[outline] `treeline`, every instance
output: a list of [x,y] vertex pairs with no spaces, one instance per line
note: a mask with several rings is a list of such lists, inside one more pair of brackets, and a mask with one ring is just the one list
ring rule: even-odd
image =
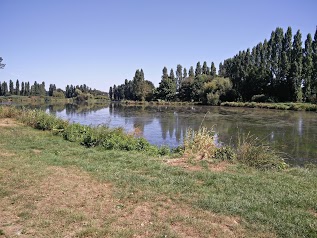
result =
[[45,85],[45,81],[40,84],[35,81],[33,85],[32,84],[31,86],[29,82],[21,82],[21,85],[19,81],[20,80],[16,80],[15,84],[11,79],[9,83],[5,82],[0,83],[0,96],[20,95],[21,96],[37,96],[46,95]]
[[21,82],[21,85],[18,79],[15,83],[10,79],[9,83],[5,82],[0,83],[0,96],[9,96],[13,95],[22,96],[49,96],[63,98],[71,98],[80,97],[83,99],[88,99],[90,95],[94,97],[99,96],[107,96],[107,93],[88,87],[86,84],[73,86],[74,85],[67,85],[64,91],[63,89],[57,88],[55,84],[49,84],[49,89],[47,92],[45,86],[45,82],[40,83],[40,84],[35,81],[33,85],[28,82]]
[[149,101],[153,100],[176,101],[193,101],[211,104],[218,104],[220,101],[231,100],[233,92],[232,91],[232,84],[229,79],[226,79],[222,77],[217,77],[217,74],[215,65],[212,61],[210,68],[205,60],[202,66],[200,62],[197,62],[195,71],[193,65],[188,70],[178,63],[175,74],[173,69],[168,70],[165,66],[162,71],[162,77],[158,87],[156,89],[152,82],[145,80],[143,70],[136,70],[133,80],[125,80],[125,83],[117,86],[115,85],[109,89],[109,97],[113,100],[145,100]]
[[313,40],[311,34],[307,35],[305,42],[303,47],[302,35],[299,29],[293,37],[291,27],[288,28],[284,35],[282,27],[277,29],[271,33],[271,38],[259,43],[250,50],[241,51],[232,58],[226,59],[219,67],[219,74],[225,77],[229,77],[233,84],[233,88],[238,94],[240,100],[249,101],[257,95],[263,95],[262,100],[268,99],[281,102],[287,101],[300,102],[316,102],[317,84],[317,27]]
[[202,66],[199,61],[195,69],[191,66],[188,71],[179,64],[176,69],[176,76],[173,69],[168,72],[167,67],[163,67],[162,78],[157,88],[150,82],[144,79],[144,75],[143,70],[137,70],[133,79],[129,81],[126,78],[125,83],[117,86],[115,85],[109,89],[109,95],[112,100],[149,100],[186,101],[200,102],[210,104],[218,104],[222,101],[230,101],[291,102],[317,102],[317,28],[313,38],[309,33],[303,45],[301,31],[299,29],[293,37],[291,26],[287,30],[284,35],[283,28],[277,28],[273,31],[269,40],[265,40],[252,48],[240,52],[233,57],[225,60],[219,64],[218,76],[213,62],[209,68],[205,61]]

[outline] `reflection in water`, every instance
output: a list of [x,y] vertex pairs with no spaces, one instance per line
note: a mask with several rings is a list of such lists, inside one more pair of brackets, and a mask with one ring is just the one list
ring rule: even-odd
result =
[[78,106],[69,104],[65,107],[57,106],[51,106],[47,108],[48,112],[69,120],[83,124],[92,125],[106,124],[112,127],[122,127],[129,132],[136,132],[144,137],[152,143],[158,145],[166,145],[175,147],[181,144],[186,133],[186,129],[190,127],[196,130],[202,125],[215,131],[215,137],[218,143],[228,144],[233,145],[237,145],[237,135],[247,134],[254,135],[260,139],[264,143],[269,143],[281,151],[286,153],[298,163],[305,161],[317,162],[317,114],[310,112],[300,112],[256,109],[238,108],[230,108],[199,106],[125,106],[113,103],[105,106],[100,105],[95,106],[89,105]]

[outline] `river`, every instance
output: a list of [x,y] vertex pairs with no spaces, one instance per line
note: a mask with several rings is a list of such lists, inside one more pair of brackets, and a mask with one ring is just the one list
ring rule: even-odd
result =
[[256,138],[262,143],[269,144],[285,155],[289,163],[301,165],[305,163],[317,163],[317,112],[308,112],[286,111],[263,109],[239,108],[203,106],[126,106],[113,103],[113,104],[95,107],[69,105],[63,106],[49,106],[46,111],[57,116],[70,121],[93,126],[104,124],[110,127],[122,127],[128,132],[136,131],[151,143],[157,145],[166,145],[172,147],[180,145],[188,127],[192,127],[196,130],[201,126],[213,129],[215,133],[217,142],[220,144],[236,145],[238,135],[241,137],[249,135],[252,140]]

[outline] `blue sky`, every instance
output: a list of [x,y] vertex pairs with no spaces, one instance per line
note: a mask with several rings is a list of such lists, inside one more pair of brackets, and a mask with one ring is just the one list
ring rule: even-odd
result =
[[54,83],[63,90],[67,84],[86,84],[91,87],[106,91],[114,84],[122,84],[126,78],[132,80],[136,69],[143,68],[146,79],[152,81],[157,86],[160,81],[163,67],[174,68],[179,64],[188,69],[199,61],[207,61],[209,67],[213,60],[217,67],[221,61],[233,56],[240,50],[251,48],[268,37],[276,27],[282,27],[286,31],[287,27],[292,26],[293,34],[300,29],[305,40],[308,33],[314,34],[317,23],[317,0],[268,0],[264,1],[240,0],[207,1],[179,0],[129,0],[57,0],[53,1],[37,0],[0,0],[0,55],[7,66],[0,71],[0,81],[18,80],[32,83],[45,81],[47,89],[49,84]]

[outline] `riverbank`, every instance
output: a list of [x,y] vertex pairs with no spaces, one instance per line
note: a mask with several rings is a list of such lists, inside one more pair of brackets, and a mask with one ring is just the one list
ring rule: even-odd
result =
[[27,104],[25,105],[34,104],[64,104],[85,103],[90,103],[90,104],[94,103],[98,104],[103,103],[108,103],[110,102],[108,98],[103,96],[87,98],[87,100],[80,99],[74,98],[64,98],[48,96],[18,96],[15,95],[11,96],[0,96],[0,104]]
[[1,133],[0,142],[1,146],[0,167],[0,201],[1,205],[0,228],[0,235],[11,237],[19,235],[31,236],[124,237],[138,236],[143,237],[300,237],[315,237],[317,229],[316,216],[317,170],[313,168],[291,168],[283,170],[260,170],[242,165],[216,161],[212,162],[179,159],[153,156],[135,151],[105,150],[84,147],[75,142],[66,141],[50,132],[37,130],[19,123],[11,118],[1,119],[0,128]]
[[221,106],[232,107],[243,107],[252,108],[271,109],[284,110],[303,111],[317,111],[317,104],[305,103],[266,103],[248,102],[225,102],[221,103]]

